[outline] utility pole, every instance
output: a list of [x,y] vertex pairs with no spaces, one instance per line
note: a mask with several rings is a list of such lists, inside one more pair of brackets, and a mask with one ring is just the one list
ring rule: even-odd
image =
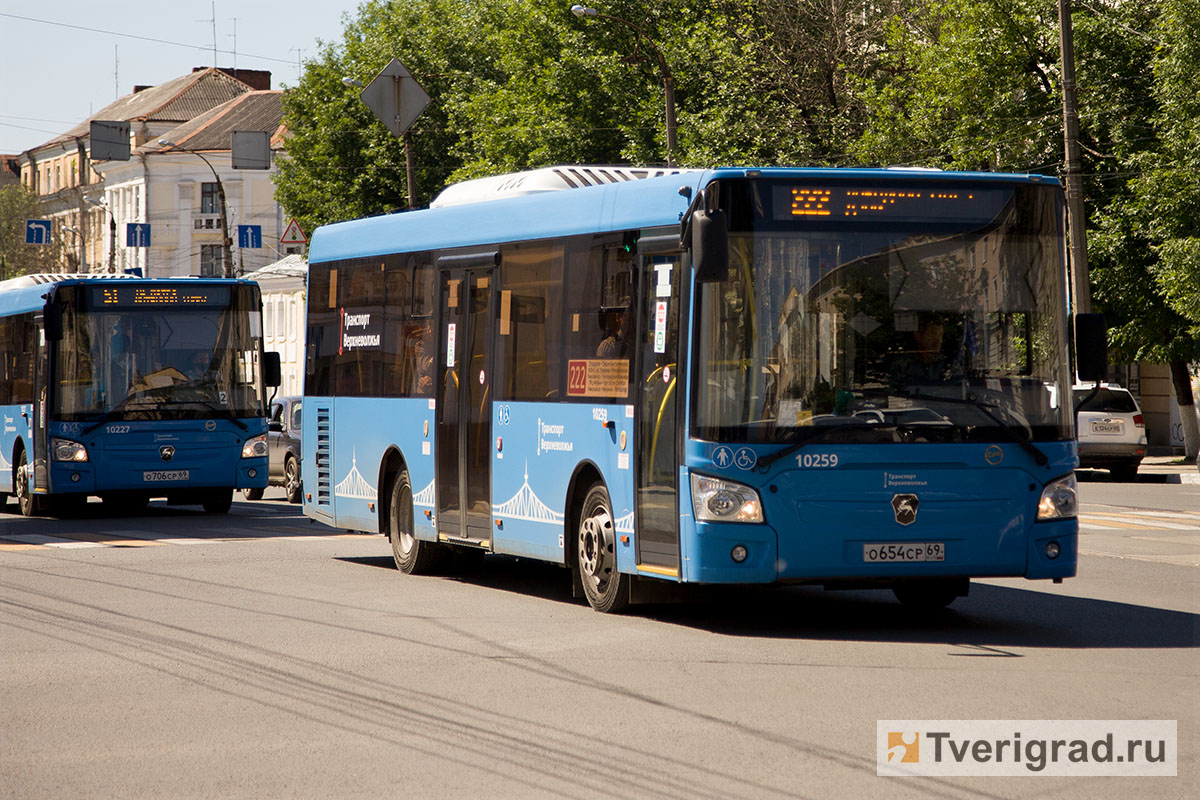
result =
[[1064,120],[1065,169],[1069,240],[1070,244],[1072,308],[1074,313],[1090,313],[1091,307],[1089,273],[1087,256],[1086,227],[1079,142],[1079,127],[1074,64],[1071,0],[1059,0],[1060,34],[1060,56],[1062,63]]

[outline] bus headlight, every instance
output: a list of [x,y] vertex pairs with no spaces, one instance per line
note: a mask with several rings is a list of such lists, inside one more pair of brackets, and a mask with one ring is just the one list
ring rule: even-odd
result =
[[51,438],[51,449],[54,461],[67,462],[87,462],[89,459],[86,447],[81,443],[65,439]]
[[1078,512],[1077,485],[1074,473],[1047,484],[1043,490],[1038,506],[1037,519],[1042,520],[1072,518],[1076,517]]
[[249,439],[244,443],[242,451],[242,458],[263,457],[267,457],[269,450],[266,433]]
[[723,522],[763,522],[763,514],[759,494],[752,488],[738,483],[692,473],[691,480],[693,506],[697,520]]

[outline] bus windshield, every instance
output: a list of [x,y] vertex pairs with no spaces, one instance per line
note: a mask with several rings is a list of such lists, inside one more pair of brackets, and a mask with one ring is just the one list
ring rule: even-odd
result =
[[711,441],[776,443],[821,442],[878,443],[1069,439],[1072,435],[1061,240],[1061,207],[1052,187],[990,183],[941,189],[928,183],[882,189],[868,184],[798,185],[760,179],[721,189],[730,222],[730,271],[726,281],[698,285],[696,362],[693,374],[693,436]]
[[263,325],[252,286],[211,285],[192,290],[184,297],[135,295],[125,285],[117,289],[94,287],[65,287],[59,295],[63,316],[62,336],[53,357],[55,389],[52,411],[54,418],[66,421],[199,419],[217,416],[250,417],[263,415],[263,395],[259,357]]

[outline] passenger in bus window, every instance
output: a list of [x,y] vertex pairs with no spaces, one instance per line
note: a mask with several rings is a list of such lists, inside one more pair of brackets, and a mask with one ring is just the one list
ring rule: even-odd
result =
[[632,315],[629,311],[627,299],[624,308],[618,312],[617,322],[612,333],[599,344],[595,355],[600,358],[627,358],[629,353],[629,338],[632,326]]
[[410,341],[413,345],[415,367],[413,375],[412,396],[428,396],[432,389],[433,381],[434,344],[432,326],[427,319],[412,329],[409,335]]
[[945,333],[945,322],[938,314],[924,313],[919,316],[917,329],[912,333],[913,348],[903,352],[894,364],[892,371],[892,382],[896,385],[904,385],[940,382],[952,377],[951,369],[942,347]]

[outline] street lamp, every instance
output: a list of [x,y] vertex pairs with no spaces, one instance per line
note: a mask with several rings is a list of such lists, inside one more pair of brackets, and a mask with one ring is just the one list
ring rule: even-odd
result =
[[667,166],[671,167],[675,166],[674,159],[676,148],[676,132],[674,86],[673,76],[661,51],[646,35],[640,26],[622,18],[602,13],[596,9],[576,4],[571,6],[571,13],[580,18],[591,17],[610,20],[631,27],[655,54],[657,58],[664,87],[667,148]]
[[67,232],[74,234],[79,239],[79,244],[80,258],[83,272],[88,272],[88,268],[86,258],[86,243],[82,233],[78,228],[64,225],[62,229]]
[[[234,271],[231,247],[232,241],[229,235],[226,196],[223,184],[217,172],[211,163],[201,152],[194,150],[182,150],[180,151],[193,154],[201,158],[211,171],[217,184],[221,226],[223,242],[223,276],[228,278],[234,276]],[[158,139],[158,145],[165,147],[174,148],[179,147],[176,143],[163,139]]]
[[115,272],[115,256],[117,236],[117,226],[113,212],[108,206],[106,198],[102,197],[101,199],[97,200],[89,196],[84,196],[83,200],[91,205],[102,209],[107,212],[110,220],[109,227],[109,237],[108,270],[111,274]]

